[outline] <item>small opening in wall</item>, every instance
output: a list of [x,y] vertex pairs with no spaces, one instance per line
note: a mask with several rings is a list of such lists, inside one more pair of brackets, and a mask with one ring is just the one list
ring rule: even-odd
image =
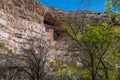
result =
[[50,21],[52,22],[45,20],[44,19],[44,23],[52,26],[57,26],[54,22]]
[[61,36],[60,35],[60,33],[57,33],[57,37]]

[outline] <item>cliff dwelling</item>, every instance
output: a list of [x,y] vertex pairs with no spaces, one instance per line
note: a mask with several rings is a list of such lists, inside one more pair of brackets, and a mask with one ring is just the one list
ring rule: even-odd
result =
[[[58,24],[61,24],[57,22],[60,22],[55,19],[51,17],[50,18],[50,14],[49,14],[45,14],[44,19],[44,23],[46,31],[46,35],[47,34],[50,41],[65,41],[67,39],[67,35],[63,29],[61,28],[65,27]],[[49,20],[48,18],[48,15],[49,15]]]

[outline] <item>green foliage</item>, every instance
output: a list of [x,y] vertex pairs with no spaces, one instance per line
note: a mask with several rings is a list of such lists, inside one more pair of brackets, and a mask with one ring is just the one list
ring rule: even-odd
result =
[[8,48],[6,48],[4,43],[0,43],[0,49],[8,50],[6,49]]
[[87,42],[94,43],[97,45],[107,44],[107,45],[111,43],[113,39],[114,35],[112,34],[114,34],[112,30],[113,29],[109,27],[108,24],[104,23],[102,25],[90,26],[88,26],[88,29],[87,29],[85,34],[82,35],[82,39]]
[[7,47],[6,46],[4,43],[0,43],[0,49],[6,51],[7,51],[8,54],[13,54],[13,51]]
[[[80,55],[75,57],[82,60],[82,64],[83,62],[85,73],[87,69],[88,70],[88,74],[90,79],[92,80],[96,80],[96,78],[99,78],[105,80],[116,80],[117,75],[118,73],[116,67],[117,62],[120,56],[120,48],[119,50],[120,46],[118,45],[120,45],[119,41],[120,37],[120,30],[119,26],[112,26],[105,23],[101,23],[94,26],[89,26],[89,24],[87,28],[81,36],[80,33],[78,29],[76,29],[72,26],[66,26],[66,30],[71,39],[73,39],[76,43],[75,45],[81,50],[79,51],[83,54],[78,54]],[[72,47],[75,48],[75,47],[76,46]],[[86,75],[86,74],[82,73],[85,75]]]
[[116,14],[120,13],[120,0],[107,0],[106,4],[105,5],[105,12],[108,14]]
[[61,77],[64,77],[61,79],[68,80],[66,79],[73,80],[74,80],[74,76],[77,80],[88,80],[89,78],[88,70],[87,70],[84,68],[80,66],[78,66],[74,64],[72,64],[62,61],[58,60],[60,61],[57,61],[53,64],[55,65],[50,66],[54,69],[53,71],[57,74],[55,78],[57,79]]
[[71,39],[75,40],[79,40],[80,36],[80,35],[79,31],[80,27],[76,28],[69,24],[65,26],[65,30],[71,38]]
[[105,5],[105,13],[110,14],[111,14],[113,10],[112,9],[112,3],[109,1],[107,1]]
[[[89,26],[87,28],[84,32],[83,30],[83,34],[81,34],[80,29],[80,27],[77,27],[77,28],[71,25],[70,24],[65,26],[65,30],[68,34],[71,39],[77,43],[73,44],[75,45],[79,48],[80,52],[78,53],[83,53],[76,56],[75,55],[76,59],[82,60],[79,62],[82,62],[83,66],[78,66],[74,64],[70,64],[66,62],[60,61],[57,62],[54,66],[55,71],[58,75],[58,76],[62,75],[66,74],[65,75],[69,76],[70,79],[68,80],[75,80],[71,78],[74,73],[77,78],[77,80],[97,80],[98,77],[101,80],[116,80],[117,78],[118,72],[116,68],[116,64],[118,63],[120,56],[120,30],[119,26],[115,26],[109,25],[105,23],[101,23],[94,26],[87,25]],[[115,21],[119,22],[120,20],[120,0],[107,0],[106,4],[105,5],[105,13],[109,14],[109,17],[113,19]],[[73,48],[71,49],[77,48],[74,46],[75,47],[69,46]],[[69,79],[64,79],[67,80]],[[55,66],[56,65],[58,66]]]
[[[102,75],[106,74],[104,75],[106,75],[106,79],[112,80],[116,80],[117,70],[116,72],[116,67],[115,65],[117,64],[117,60],[118,58],[114,55],[120,54],[116,51],[118,50],[118,46],[116,44],[116,35],[114,31],[114,28],[105,23],[101,24],[103,25],[92,26],[88,26],[88,28],[85,33],[84,35],[83,33],[82,40],[88,43],[87,44],[85,47],[86,49],[86,46],[88,51],[84,51],[84,54],[87,53],[84,57],[83,55],[83,60],[87,60],[85,61],[89,64],[86,65],[92,64],[91,63],[87,61],[92,58],[89,57],[90,53],[91,54],[94,60],[93,62],[93,66],[96,68],[93,70],[97,71],[96,70],[98,71],[97,74]],[[97,68],[96,66],[99,64],[99,65]],[[104,59],[101,59],[102,57]],[[113,46],[116,45],[115,47]],[[106,69],[106,73],[105,71]],[[118,45],[118,42],[117,43]],[[100,61],[101,60],[101,63]]]

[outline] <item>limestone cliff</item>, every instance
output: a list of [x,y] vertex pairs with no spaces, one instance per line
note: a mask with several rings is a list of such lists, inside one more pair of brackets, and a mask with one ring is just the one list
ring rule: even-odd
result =
[[51,51],[51,58],[52,60],[55,56],[56,51],[56,47],[58,48],[57,51],[58,55],[61,51],[60,47],[62,47],[63,48],[66,44],[65,40],[67,39],[67,36],[63,29],[63,26],[69,22],[71,20],[72,20],[78,25],[85,24],[90,21],[93,23],[99,22],[97,21],[100,19],[106,21],[109,23],[111,23],[111,19],[107,18],[107,15],[103,13],[84,12],[71,12],[69,13],[59,10],[45,7],[45,6],[39,3],[34,0],[0,0],[0,41],[1,43],[5,43],[8,47],[14,51],[15,53],[20,54],[22,53],[21,48],[29,48],[29,44],[28,43],[31,38],[41,38],[50,44],[52,48]]

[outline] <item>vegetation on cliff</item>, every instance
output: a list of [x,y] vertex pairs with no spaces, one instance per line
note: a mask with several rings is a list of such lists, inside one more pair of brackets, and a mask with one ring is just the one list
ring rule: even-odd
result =
[[[79,16],[74,17],[69,14],[65,12],[50,10],[52,11],[48,11],[49,9],[37,3],[33,0],[23,0],[11,0],[11,2],[7,1],[9,2],[2,4],[2,8],[6,10],[7,12],[11,14],[15,14],[14,17],[19,16],[23,18],[28,20],[37,19],[33,21],[40,23],[49,24],[48,27],[50,27],[49,25],[60,27],[62,23],[66,24],[65,29],[65,31],[68,35],[70,39],[70,44],[65,44],[69,45],[68,49],[64,49],[68,53],[64,55],[67,57],[70,57],[66,59],[72,59],[71,61],[67,61],[59,59],[49,64],[49,54],[47,53],[50,53],[51,46],[46,43],[48,42],[40,38],[35,38],[36,35],[27,41],[27,50],[26,47],[22,49],[21,50],[21,54],[17,54],[15,53],[4,44],[2,42],[0,45],[0,79],[3,80],[119,80],[120,78],[120,46],[120,8],[119,10],[120,4],[120,0],[108,0],[106,3],[106,12],[112,22],[102,22],[106,20],[99,20],[91,23],[93,23],[94,24],[84,23],[83,19],[81,19],[80,23],[79,24],[81,25],[76,24],[80,21],[76,22]],[[23,5],[26,7],[21,7],[21,3],[25,3],[30,5]],[[73,18],[73,23],[69,23],[69,18]],[[21,38],[23,36],[15,34],[19,37],[17,39]],[[87,16],[91,18],[90,14],[86,14]],[[86,20],[90,21],[91,19],[86,18]],[[14,11],[13,9],[16,9],[16,14]],[[14,3],[9,7],[13,1]],[[28,15],[30,16],[25,16],[29,14],[27,13],[32,13]],[[0,2],[4,2],[5,1],[1,0]],[[26,10],[27,11],[22,11],[22,9]],[[85,16],[83,14],[83,18],[85,18]],[[33,29],[34,24],[31,28]],[[44,17],[46,19],[43,19],[43,15]],[[39,33],[39,32],[34,31],[34,32]],[[61,34],[57,34],[58,36]],[[32,8],[29,7],[32,6]],[[23,51],[24,54],[22,54]],[[32,34],[32,29],[31,32]]]
[[120,20],[120,8],[119,10],[120,5],[119,0],[108,0],[106,3],[106,11],[105,11],[113,21],[113,23],[111,24],[104,23],[99,20],[101,22],[94,24],[96,25],[88,25],[87,28],[81,31],[81,26],[77,26],[77,29],[74,25],[70,25],[72,24],[71,22],[69,25],[65,26],[66,31],[74,43],[71,46],[70,44],[69,53],[68,57],[69,56],[72,58],[76,59],[76,62],[83,63],[79,65],[72,63],[73,64],[63,61],[59,61],[55,64],[57,65],[55,68],[56,73],[58,73],[58,80],[63,80],[61,79],[70,80],[118,80],[120,79],[119,77],[120,73],[119,68],[120,51],[119,53],[120,47],[120,42],[119,44],[120,36],[120,28],[119,30],[120,25],[118,24]]

